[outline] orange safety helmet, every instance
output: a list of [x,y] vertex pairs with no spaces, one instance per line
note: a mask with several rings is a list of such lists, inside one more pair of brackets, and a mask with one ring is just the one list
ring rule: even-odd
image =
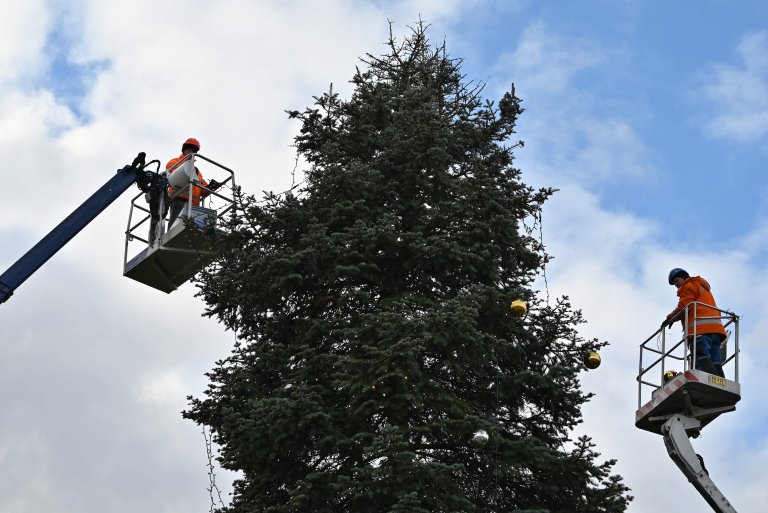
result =
[[195,151],[199,151],[201,146],[199,141],[195,138],[189,138],[183,143],[182,147],[182,151],[187,145],[194,146],[197,150]]

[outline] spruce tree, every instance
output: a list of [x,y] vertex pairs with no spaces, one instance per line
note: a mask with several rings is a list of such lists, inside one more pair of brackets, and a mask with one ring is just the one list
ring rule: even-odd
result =
[[[513,88],[496,103],[482,99],[482,86],[464,80],[460,62],[426,39],[427,28],[420,22],[401,43],[390,34],[385,56],[366,55],[353,77],[354,93],[346,101],[332,90],[316,98],[313,107],[288,113],[302,124],[294,143],[307,165],[305,180],[288,194],[243,197],[240,212],[217,242],[219,258],[197,278],[207,313],[237,332],[239,340],[230,356],[209,373],[210,384],[203,399],[192,399],[185,416],[213,430],[222,466],[240,472],[228,512],[484,512],[543,511],[568,513],[624,511],[630,499],[620,476],[610,474],[614,461],[601,462],[589,437],[574,438],[573,429],[581,420],[580,408],[589,398],[578,382],[584,355],[604,344],[579,337],[576,328],[583,320],[565,297],[547,305],[532,287],[548,258],[540,241],[527,228],[553,190],[526,187],[513,163],[515,124],[522,110]],[[512,315],[507,307],[514,298],[527,301],[530,311],[523,318]]]

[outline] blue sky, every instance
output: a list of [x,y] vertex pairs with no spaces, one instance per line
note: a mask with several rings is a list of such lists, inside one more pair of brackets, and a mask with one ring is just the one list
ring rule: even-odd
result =
[[45,69],[34,85],[48,90],[77,117],[79,122],[88,123],[81,108],[81,103],[88,92],[90,83],[108,64],[104,62],[78,62],[75,46],[77,42],[76,36],[70,33],[62,20],[55,24],[47,37],[43,51],[46,57],[44,63]]
[[[459,53],[467,46],[465,68],[470,76],[489,79],[495,86],[499,77],[489,75],[500,54],[513,51],[527,27],[536,22],[549,34],[590,54],[594,60],[573,72],[568,91],[551,100],[576,104],[569,107],[605,119],[620,119],[630,124],[637,139],[645,148],[645,163],[650,173],[633,179],[616,173],[597,180],[584,177],[584,186],[598,193],[602,204],[611,209],[633,212],[663,224],[670,240],[691,244],[731,244],[765,214],[765,190],[761,180],[761,163],[766,152],[765,123],[741,132],[728,131],[721,116],[735,115],[741,101],[750,101],[747,90],[740,95],[733,80],[752,79],[764,94],[768,71],[760,53],[768,47],[765,30],[768,8],[755,1],[726,4],[722,2],[673,3],[665,2],[596,2],[587,3],[555,2],[529,2],[473,12],[454,28],[462,40],[451,48]],[[525,83],[518,81],[518,89],[528,110],[520,123],[523,138],[528,117],[536,117],[540,104],[535,91],[526,95]],[[707,213],[707,223],[697,223],[694,203]],[[761,99],[751,98],[758,103],[745,108],[766,108]],[[583,144],[575,121],[576,145]],[[723,97],[717,90],[732,91],[733,97]]]
[[[400,38],[419,17],[431,24],[430,37],[461,59],[468,79],[486,82],[485,96],[496,101],[513,81],[525,108],[517,134],[526,144],[515,156],[527,183],[561,189],[543,210],[543,239],[554,259],[546,270],[551,295],[569,295],[588,320],[582,335],[609,341],[600,370],[583,374],[584,389],[597,394],[585,408],[580,433],[591,434],[605,458],[613,458],[635,497],[631,513],[703,510],[704,503],[666,455],[661,438],[635,429],[637,348],[677,301],[665,278],[670,267],[683,267],[710,280],[719,304],[742,314],[742,401],[737,410],[709,426],[694,446],[706,457],[715,481],[740,511],[761,511],[768,502],[768,485],[762,470],[768,463],[768,398],[763,398],[761,376],[768,371],[768,349],[761,344],[768,306],[762,285],[768,278],[768,200],[763,169],[768,147],[768,8],[759,2],[513,1],[456,0],[285,2],[267,0],[167,1],[32,0],[6,3],[0,23],[0,151],[7,187],[0,224],[0,270],[8,266],[139,151],[164,161],[178,154],[181,141],[193,135],[202,141],[202,153],[236,170],[238,183],[251,192],[288,189],[295,160],[291,143],[299,128],[283,111],[307,106],[331,84],[345,97],[359,56],[384,51],[389,19]],[[0,510],[18,512],[189,511],[209,508],[204,440],[197,427],[179,417],[189,395],[200,395],[206,384],[204,373],[229,352],[235,336],[207,318],[191,284],[167,296],[120,276],[130,193],[117,201],[22,287],[0,310],[0,401],[6,413],[0,432]],[[220,473],[225,494],[233,475]]]

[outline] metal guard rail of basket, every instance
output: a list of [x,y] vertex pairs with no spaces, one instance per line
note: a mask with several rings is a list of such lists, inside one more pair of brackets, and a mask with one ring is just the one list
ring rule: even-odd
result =
[[[683,362],[683,372],[692,368],[690,354],[696,354],[696,344],[697,326],[700,321],[709,320],[720,320],[725,328],[732,326],[734,338],[734,352],[721,363],[724,368],[729,362],[733,361],[734,381],[738,383],[739,377],[739,316],[732,312],[700,302],[691,302],[670,320],[670,326],[682,319],[684,328],[688,326],[691,307],[693,311],[693,347],[689,350],[687,340],[687,330],[684,329],[682,338],[667,349],[666,330],[663,326],[656,330],[653,334],[640,344],[639,372],[637,377],[638,385],[638,409],[643,405],[642,396],[643,386],[650,387],[655,390],[664,384],[664,374],[666,370],[666,358]],[[698,317],[697,310],[699,305],[716,311],[721,315],[715,316]],[[649,373],[659,365],[659,383],[652,382]],[[648,366],[644,368],[644,356],[646,352],[651,353],[650,357],[657,355],[656,359]],[[673,353],[682,345],[682,355]],[[649,343],[656,339],[656,347],[649,347]],[[728,333],[725,343],[730,340],[730,333]]]

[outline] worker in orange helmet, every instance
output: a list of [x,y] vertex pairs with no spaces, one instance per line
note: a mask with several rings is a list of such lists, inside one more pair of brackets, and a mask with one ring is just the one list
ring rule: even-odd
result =
[[[673,317],[688,308],[686,332],[689,348],[693,345],[694,335],[696,344],[695,367],[705,372],[724,377],[720,347],[726,336],[726,332],[720,319],[721,313],[716,309],[717,305],[711,291],[711,286],[705,279],[700,276],[691,277],[684,269],[676,268],[669,273],[668,283],[677,287],[678,305],[666,318],[662,323],[662,329],[678,320],[682,323],[686,322],[686,315],[682,312],[679,317],[672,321]],[[693,306],[694,302],[701,303]]]
[[[193,206],[198,206],[202,198],[207,196],[211,193],[198,185],[214,189],[219,185],[213,180],[210,187],[197,167],[195,167],[196,177],[192,186],[192,199],[189,198],[189,186],[184,186],[184,191],[174,198],[170,199],[178,190],[169,185],[168,192],[170,214],[168,227],[171,227],[178,216],[189,200]],[[169,177],[175,172],[177,172],[179,168],[170,171],[174,166],[190,154],[199,152],[201,146],[199,142],[196,138],[189,138],[183,143],[180,156],[170,160],[166,165],[166,169],[169,173]]]

